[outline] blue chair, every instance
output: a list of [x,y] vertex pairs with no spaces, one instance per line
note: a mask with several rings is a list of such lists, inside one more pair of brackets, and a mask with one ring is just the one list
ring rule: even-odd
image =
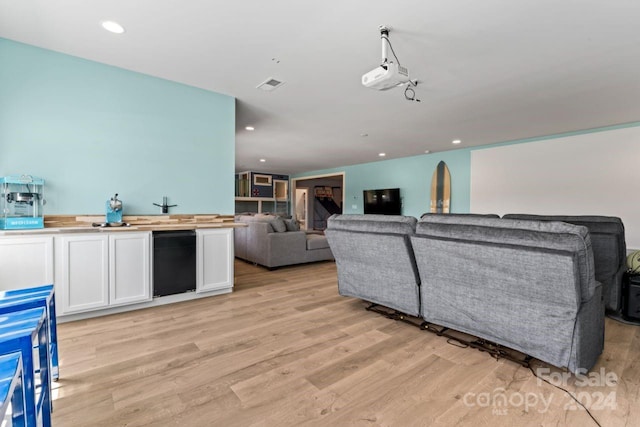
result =
[[44,285],[33,287],[17,289],[5,290],[0,291],[0,298],[8,297],[33,293],[50,291],[54,291],[54,284],[48,284]]
[[26,426],[25,411],[25,397],[23,387],[23,371],[21,354],[18,352],[0,356],[0,417],[6,418],[11,403],[11,411],[12,427],[22,427]]
[[54,285],[45,285],[43,286],[5,291],[0,291],[0,314],[45,306],[47,313],[47,319],[49,330],[50,346],[51,376],[54,381],[58,381],[59,375],[57,329]]
[[[21,353],[23,363],[25,406],[25,413],[28,426],[38,426],[51,427],[51,389],[49,367],[49,339],[45,308],[35,308],[16,312],[7,313],[0,315],[0,355],[13,353],[17,351]],[[34,343],[36,343],[38,357],[34,359]]]

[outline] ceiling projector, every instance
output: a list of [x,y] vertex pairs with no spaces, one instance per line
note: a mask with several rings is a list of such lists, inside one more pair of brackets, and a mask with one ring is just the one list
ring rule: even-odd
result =
[[362,84],[367,87],[379,90],[386,90],[404,84],[409,83],[410,79],[409,76],[408,69],[393,62],[386,62],[367,73],[362,76]]
[[[381,37],[382,47],[382,61],[380,66],[362,76],[362,84],[367,87],[379,90],[386,90],[404,84],[410,83],[409,73],[407,68],[400,65],[391,45],[389,38],[389,34],[391,27],[382,24],[379,28]],[[388,60],[388,48],[391,48],[391,52],[395,58],[396,62]]]

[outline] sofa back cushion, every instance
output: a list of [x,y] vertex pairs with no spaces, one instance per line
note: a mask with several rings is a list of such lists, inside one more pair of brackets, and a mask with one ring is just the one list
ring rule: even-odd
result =
[[513,214],[507,214],[502,218],[509,219],[548,221],[558,221],[587,227],[590,233],[593,250],[596,280],[602,283],[605,289],[605,300],[608,309],[616,310],[620,308],[621,291],[623,274],[626,269],[626,247],[624,226],[620,218],[604,216],[575,216],[547,215]]
[[415,316],[419,315],[419,278],[409,237],[415,233],[416,219],[411,217],[375,215],[334,215],[328,219],[325,234],[336,262],[338,273],[338,287],[341,295],[351,296],[375,303]]
[[284,220],[279,217],[274,215],[260,214],[249,216],[242,216],[235,218],[239,222],[248,223],[257,222],[268,223],[270,227],[268,228],[268,232],[284,232],[288,231]]
[[477,240],[488,245],[495,245],[508,244],[529,248],[536,250],[568,251],[576,256],[579,280],[576,284],[575,290],[578,296],[578,301],[586,301],[590,299],[596,286],[592,244],[588,228],[560,222],[544,222],[509,219],[502,219],[471,217],[428,216],[421,219],[418,223],[416,229],[416,235],[428,235],[436,237],[470,240]]
[[488,214],[466,213],[436,213],[429,212],[422,214],[421,218],[429,216],[443,216],[453,217],[468,218],[472,217],[483,218],[501,218],[496,214]]

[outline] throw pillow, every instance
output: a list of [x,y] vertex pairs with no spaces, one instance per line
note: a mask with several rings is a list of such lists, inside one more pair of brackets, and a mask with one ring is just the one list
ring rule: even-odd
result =
[[286,227],[287,231],[299,231],[300,229],[299,223],[294,219],[286,219],[284,220]]
[[276,218],[269,221],[269,222],[276,233],[277,232],[285,232],[287,231],[287,227],[284,221],[280,218]]

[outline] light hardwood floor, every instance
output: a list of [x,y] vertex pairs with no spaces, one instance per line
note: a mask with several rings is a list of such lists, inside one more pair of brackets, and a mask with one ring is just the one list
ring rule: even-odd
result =
[[[529,370],[509,361],[497,361],[477,350],[454,347],[441,337],[364,310],[363,301],[338,296],[335,263],[328,262],[269,271],[236,260],[236,288],[231,294],[59,325],[60,379],[54,386],[54,426],[455,426],[596,426],[585,410],[579,410],[565,393],[535,378]],[[595,369],[618,376],[614,384],[591,386],[576,384],[576,377],[571,378],[567,387],[592,406],[592,413],[602,426],[640,426],[640,327],[623,325],[607,318],[605,351]]]

